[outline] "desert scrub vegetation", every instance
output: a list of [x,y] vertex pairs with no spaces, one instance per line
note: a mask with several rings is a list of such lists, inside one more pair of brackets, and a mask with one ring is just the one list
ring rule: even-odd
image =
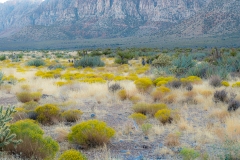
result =
[[14,123],[10,125],[10,127],[11,133],[15,133],[17,139],[21,139],[23,141],[16,147],[10,144],[6,148],[6,150],[9,151],[14,152],[22,156],[20,157],[23,158],[44,159],[53,159],[58,151],[59,149],[59,144],[51,138],[49,137],[45,137],[43,136],[44,132],[37,123],[32,120],[27,119],[29,120],[21,120]]
[[148,92],[151,88],[153,84],[153,83],[151,79],[146,77],[147,78],[140,78],[134,82],[136,86],[137,89],[141,92]]
[[[10,59],[8,51],[4,53],[7,59],[0,63],[0,69],[4,74],[0,90],[0,103],[10,102],[15,104],[18,112],[12,114],[13,119],[6,125],[10,125],[25,119],[32,119],[39,123],[45,131],[44,137],[54,136],[61,146],[61,151],[54,157],[47,159],[57,159],[61,157],[61,153],[71,148],[77,149],[95,147],[89,150],[80,150],[91,159],[103,159],[107,157],[116,157],[120,159],[139,158],[139,154],[144,155],[142,159],[178,159],[182,155],[181,150],[184,146],[191,147],[201,154],[197,159],[201,159],[205,152],[209,155],[209,159],[215,159],[208,148],[213,144],[220,144],[224,139],[225,131],[231,140],[238,141],[239,125],[239,91],[236,84],[239,80],[239,50],[235,49],[238,54],[234,57],[230,56],[231,49],[225,49],[219,56],[213,48],[213,54],[207,49],[202,48],[196,49],[166,49],[130,48],[124,49],[118,48],[105,51],[101,49],[91,50],[86,50],[79,55],[76,51],[50,51],[44,52],[32,51],[24,52],[23,58]],[[97,118],[99,122],[104,122],[114,127],[117,136],[113,139],[109,138],[106,131],[95,132],[99,129],[96,125],[87,125],[92,128],[84,130],[81,126],[81,136],[74,134],[71,144],[67,142],[69,135],[74,133],[70,125],[76,125],[93,118]],[[96,56],[106,64],[102,67],[86,66],[73,66],[82,59]],[[37,67],[26,65],[27,61],[43,58],[45,65]],[[12,98],[25,91],[28,98],[22,98],[23,103]],[[57,110],[52,107],[43,109],[46,104],[56,104]],[[41,93],[38,99],[30,94],[37,91]],[[43,107],[41,113],[37,112],[38,107]],[[15,151],[11,151],[13,156],[19,156]],[[212,76],[219,77],[212,83]],[[134,147],[143,144],[136,151]],[[111,144],[101,145],[111,140]],[[78,142],[78,138],[85,139]],[[38,156],[31,156],[32,160]],[[216,150],[215,154],[221,154]],[[147,153],[153,153],[150,157]],[[144,81],[145,77],[149,81]],[[222,89],[226,93],[221,93]],[[70,157],[74,153],[69,153]],[[142,63],[143,59],[147,61]]]
[[31,60],[27,62],[26,63],[27,66],[33,66],[38,67],[46,65],[45,64],[45,62],[43,60],[39,59],[35,59]]
[[140,125],[144,123],[146,120],[147,118],[148,117],[143,114],[139,113],[134,113],[129,116],[129,117],[133,119],[135,122],[136,120],[136,123]]
[[83,57],[79,60],[74,61],[74,67],[76,68],[81,67],[85,67],[83,68],[88,67],[101,67],[105,65],[103,61],[102,62],[99,56],[93,57],[83,56],[85,57]]
[[62,113],[61,114],[62,117],[65,121],[70,122],[75,122],[80,119],[82,114],[84,114],[79,110],[67,110]]
[[87,160],[86,156],[85,156],[80,152],[76,150],[72,149],[70,150],[68,150],[62,153],[58,160]]
[[59,122],[61,120],[60,111],[59,107],[56,106],[52,104],[46,104],[42,106],[38,106],[35,110],[35,111],[37,114],[37,119],[40,123],[45,124],[53,124]]
[[83,146],[87,148],[92,147],[101,146],[108,143],[110,140],[115,134],[115,130],[108,126],[107,125],[105,122],[96,120],[87,120],[89,121],[82,122],[72,127],[68,137],[69,141],[73,143],[76,143]]
[[16,93],[16,94],[18,101],[22,102],[23,103],[24,103],[32,101],[38,102],[41,98],[42,94],[39,92],[34,92],[24,91],[22,92]]

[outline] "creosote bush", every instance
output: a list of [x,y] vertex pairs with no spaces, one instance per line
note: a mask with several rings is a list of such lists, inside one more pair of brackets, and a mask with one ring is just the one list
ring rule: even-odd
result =
[[83,154],[76,150],[72,149],[70,150],[68,150],[63,153],[59,158],[58,160],[87,160],[87,159]]
[[34,120],[22,120],[18,121],[10,126],[11,132],[16,134],[17,139],[22,139],[22,143],[20,143],[16,148],[12,145],[8,145],[6,149],[9,151],[16,153],[22,157],[23,158],[44,159],[53,159],[58,151],[59,149],[59,144],[50,137],[44,137],[43,135],[44,133],[40,126],[33,121]]
[[84,122],[83,122],[72,127],[71,129],[71,133],[69,133],[68,138],[70,142],[79,144],[87,148],[90,147],[103,146],[101,145],[107,144],[110,140],[115,134],[115,130],[110,127],[107,126],[105,122],[96,120],[89,120]]
[[61,115],[65,121],[66,120],[68,122],[75,122],[80,119],[82,114],[84,114],[79,110],[66,110],[68,111],[64,111]]
[[52,124],[56,123],[60,121],[60,109],[56,106],[52,104],[45,104],[44,106],[40,106],[35,109],[35,111],[37,114],[38,115],[37,118],[38,121],[43,124]]

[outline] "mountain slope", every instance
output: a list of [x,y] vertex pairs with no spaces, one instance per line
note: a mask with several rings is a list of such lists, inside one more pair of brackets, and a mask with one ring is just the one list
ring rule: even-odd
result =
[[165,31],[165,35],[174,34],[181,36],[192,36],[194,37],[202,35],[219,35],[236,33],[240,33],[240,1],[238,0],[230,0],[232,1],[224,0],[212,0],[204,10],[200,12],[195,16],[183,21],[179,24],[178,25],[173,27],[166,32]]
[[[18,13],[20,12],[15,12],[18,17],[14,18],[14,10],[6,19],[0,20],[0,23],[9,25],[3,25],[2,29],[2,36],[12,34],[8,32],[9,28],[15,29],[13,39],[28,40],[62,39],[96,38],[97,37],[121,37],[152,34],[168,28],[171,26],[176,24],[195,15],[208,4],[208,0],[130,0],[77,0],[73,1],[63,0],[46,0],[39,4],[39,1],[35,2],[35,6],[26,12]],[[15,19],[11,23],[7,23],[10,19]]]

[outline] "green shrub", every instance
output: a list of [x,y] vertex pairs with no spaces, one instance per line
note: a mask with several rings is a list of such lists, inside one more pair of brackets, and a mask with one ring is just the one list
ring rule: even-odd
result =
[[168,122],[169,122],[169,121],[171,117],[170,118],[171,112],[171,110],[167,109],[162,109],[158,111],[157,111],[155,115],[153,116],[160,121],[160,122],[164,124]]
[[144,114],[140,113],[134,113],[129,116],[129,117],[133,119],[135,122],[136,120],[136,123],[140,125],[144,123],[144,122],[147,118]]
[[22,139],[23,142],[16,147],[12,145],[7,146],[7,150],[15,153],[19,155],[24,158],[41,159],[53,159],[58,151],[59,149],[59,144],[51,138],[49,137],[44,137],[43,135],[44,133],[40,126],[33,121],[34,120],[22,120],[18,121],[10,126],[11,132],[16,134],[17,139]]
[[134,82],[136,86],[137,89],[141,92],[145,92],[149,91],[149,90],[153,85],[153,84],[152,80],[146,77],[147,78],[140,78]]
[[71,128],[71,132],[68,137],[70,142],[75,143],[76,143],[85,147],[91,147],[100,146],[108,143],[115,133],[115,130],[107,126],[105,122],[100,121],[96,120],[89,120],[84,122],[83,122],[74,126]]
[[27,66],[36,66],[34,67],[44,66],[45,64],[45,62],[43,60],[39,59],[33,59],[35,60],[31,60],[26,63]]
[[142,124],[141,128],[144,134],[147,135],[148,135],[149,132],[152,127],[152,125],[148,123],[144,123],[146,124]]
[[148,110],[149,104],[145,103],[139,103],[135,104],[132,108],[134,112],[139,113],[146,115],[148,112]]
[[22,109],[23,107],[24,109],[29,111],[34,110],[35,110],[35,109],[38,105],[38,103],[34,101],[30,101],[25,103],[22,105]]
[[4,83],[4,78],[3,78],[4,76],[3,72],[0,71],[0,85]]
[[92,57],[84,56],[84,57],[79,60],[78,60],[74,62],[74,66],[75,68],[80,67],[85,67],[83,68],[88,67],[101,67],[105,65],[103,61],[101,61],[100,57],[96,56],[97,57]]
[[190,68],[194,67],[196,63],[193,60],[191,56],[187,56],[183,55],[177,58],[172,61],[172,65],[175,67],[172,68],[172,72],[176,74],[178,75],[176,76],[180,76],[185,74]]
[[168,109],[168,106],[166,104],[160,103],[156,103],[158,104],[150,104],[148,108],[148,114],[151,114],[149,115],[154,116],[159,110]]
[[184,160],[193,160],[200,156],[200,153],[191,148],[183,148],[180,152],[180,153],[183,157]]
[[63,153],[59,158],[58,160],[87,160],[87,158],[82,154],[78,151],[76,150],[70,149],[72,150],[68,150]]
[[123,51],[119,51],[118,50],[117,55],[115,59],[115,63],[120,64],[128,64],[128,60],[132,59],[134,56],[135,55],[126,51],[122,52]]
[[160,67],[169,66],[171,64],[172,60],[172,58],[166,54],[160,54],[157,59],[156,59],[152,61],[152,65],[156,67]]
[[0,148],[1,150],[6,146],[10,144],[14,145],[15,146],[21,143],[23,141],[19,140],[14,140],[16,136],[16,134],[14,132],[10,133],[9,125],[5,125],[8,123],[12,120],[12,118],[11,116],[16,112],[15,107],[10,107],[6,109],[8,110],[4,111],[3,110],[3,106],[1,106],[0,109]]
[[79,110],[66,110],[68,111],[64,111],[61,115],[67,122],[75,122],[80,119],[82,114],[84,114]]
[[63,70],[67,68],[66,67],[60,64],[55,64],[57,65],[51,65],[47,68],[50,70],[61,69]]
[[35,111],[37,114],[38,115],[37,118],[38,121],[43,124],[52,124],[56,123],[60,121],[60,109],[56,106],[52,104],[45,104],[44,106],[40,106],[35,109]]
[[0,55],[0,61],[6,60],[6,55]]

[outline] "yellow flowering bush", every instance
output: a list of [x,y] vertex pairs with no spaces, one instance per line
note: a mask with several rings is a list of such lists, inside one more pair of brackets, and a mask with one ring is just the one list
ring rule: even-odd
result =
[[160,83],[158,82],[162,81],[162,83],[167,82],[165,84],[169,82],[173,81],[176,79],[173,77],[159,77],[153,81],[154,85],[157,85],[159,83],[159,87],[161,83]]
[[168,122],[169,122],[169,121],[171,117],[170,118],[171,114],[171,110],[167,109],[162,109],[158,111],[157,112],[154,116],[154,117],[160,121],[160,122],[164,124]]
[[144,123],[144,122],[147,118],[148,117],[143,114],[139,113],[134,113],[129,116],[129,117],[133,119],[135,121],[136,121],[137,124],[140,125]]
[[127,99],[129,97],[126,90],[124,89],[123,89],[119,91],[118,92],[117,94],[120,99],[121,101],[122,99],[122,101]]
[[126,79],[126,78],[122,76],[117,76],[112,80],[117,81],[127,80]]
[[146,77],[147,78],[140,78],[134,82],[136,86],[137,89],[141,92],[146,92],[152,87],[153,83],[151,79]]
[[19,155],[24,159],[27,158],[42,159],[54,159],[55,156],[59,149],[59,144],[50,137],[48,137],[44,136],[44,132],[37,123],[36,123],[32,120],[26,119],[28,120],[21,120],[14,123],[10,126],[10,128],[11,132],[16,134],[16,138],[23,140],[21,141],[23,142],[16,146],[12,145],[8,145],[6,149],[7,150],[11,152],[13,152]]
[[230,86],[229,82],[225,81],[222,81],[221,84],[226,87],[229,87]]
[[232,87],[240,87],[240,82],[235,82],[237,83],[232,84]]
[[87,158],[82,154],[78,151],[76,150],[70,149],[72,150],[68,150],[63,153],[59,158],[58,160],[87,160]]
[[79,110],[66,110],[68,111],[64,111],[61,115],[64,119],[65,120],[68,122],[75,122],[80,119],[82,114],[84,114]]
[[196,76],[188,76],[190,77],[182,78],[180,79],[182,83],[186,83],[184,84],[189,83],[193,83],[198,84],[202,82],[201,78]]
[[90,147],[101,146],[108,143],[110,140],[115,134],[115,130],[108,126],[107,125],[105,122],[96,120],[90,120],[83,122],[72,127],[71,130],[71,131],[68,136],[69,141],[73,143],[76,143],[85,147]]
[[37,114],[38,115],[37,118],[38,121],[43,124],[53,124],[59,121],[60,121],[60,109],[56,106],[52,104],[45,104],[44,106],[40,106],[35,109],[35,111]]

